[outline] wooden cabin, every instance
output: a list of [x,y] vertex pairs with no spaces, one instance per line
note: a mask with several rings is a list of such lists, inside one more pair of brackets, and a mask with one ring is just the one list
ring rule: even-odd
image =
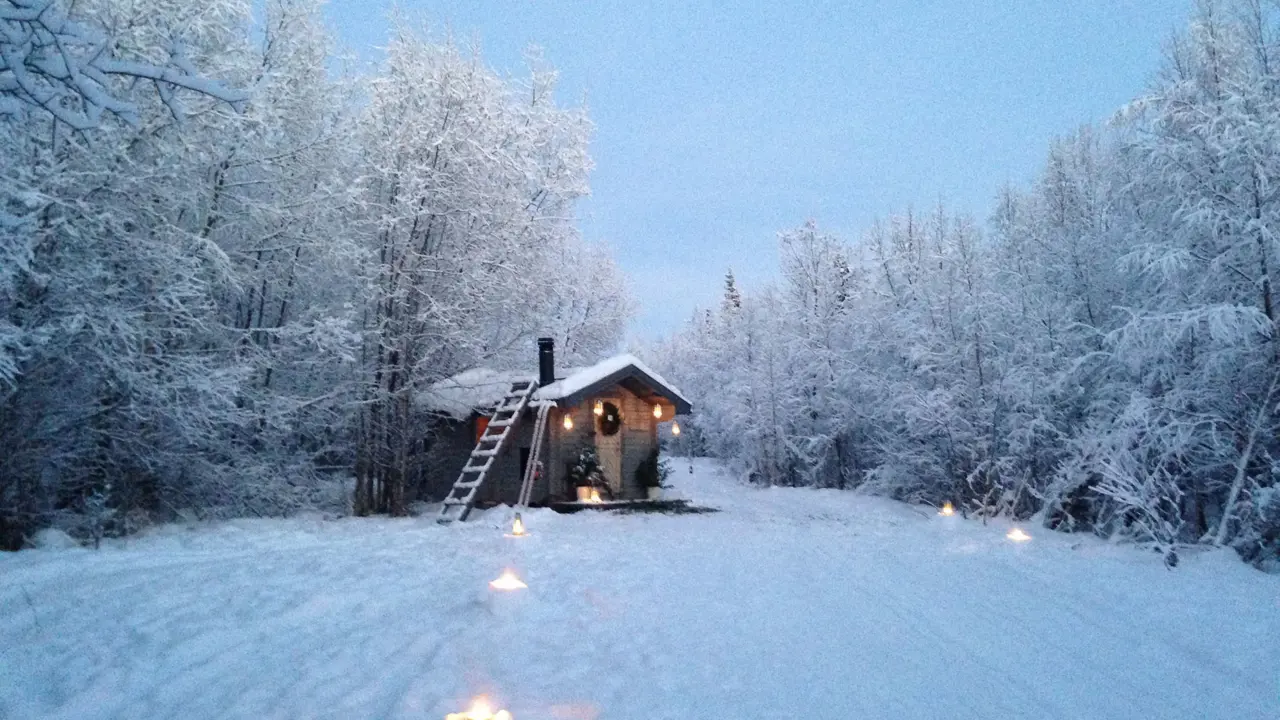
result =
[[[645,499],[648,490],[640,474],[642,463],[658,450],[660,432],[668,432],[676,417],[691,412],[691,404],[676,388],[634,356],[623,353],[590,366],[556,371],[552,340],[539,339],[539,373],[503,372],[477,368],[436,383],[419,397],[420,404],[439,421],[433,433],[424,491],[430,501],[448,498],[463,468],[474,460],[492,417],[508,417],[493,414],[516,385],[532,384],[527,403],[507,428],[507,435],[472,498],[475,505],[518,504],[522,485],[528,480],[530,506],[576,500],[577,491],[569,476],[583,449],[594,448],[612,500]],[[543,437],[535,439],[536,417],[542,405],[547,406]],[[538,460],[531,474],[529,464],[536,454]]]

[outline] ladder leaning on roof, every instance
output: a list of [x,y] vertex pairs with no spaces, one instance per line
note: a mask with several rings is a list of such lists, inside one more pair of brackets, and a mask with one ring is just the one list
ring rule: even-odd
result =
[[532,438],[532,447],[517,502],[517,507],[527,507],[531,499],[534,481],[539,476],[541,461],[541,452],[548,424],[549,411],[557,405],[555,401],[544,400],[533,403],[539,407]]
[[[473,507],[478,492],[511,433],[538,386],[537,380],[522,380],[513,383],[504,397],[496,404],[484,433],[479,438],[465,465],[446,498],[437,521],[441,523],[449,523],[455,520],[464,521]],[[544,420],[541,410],[538,419]]]

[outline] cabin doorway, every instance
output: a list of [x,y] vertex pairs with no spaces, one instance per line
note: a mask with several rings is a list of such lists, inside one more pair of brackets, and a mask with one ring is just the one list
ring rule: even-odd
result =
[[601,411],[596,417],[596,427],[595,438],[596,450],[601,469],[614,497],[622,497],[623,490],[622,473],[622,418],[618,400],[614,399],[601,400]]

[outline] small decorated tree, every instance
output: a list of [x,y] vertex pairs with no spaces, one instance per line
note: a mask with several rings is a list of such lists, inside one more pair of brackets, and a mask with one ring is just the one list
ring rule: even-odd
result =
[[608,485],[599,462],[598,457],[594,448],[587,448],[579,452],[576,460],[569,470],[568,477],[574,487],[592,487],[600,490],[602,495],[609,493]]

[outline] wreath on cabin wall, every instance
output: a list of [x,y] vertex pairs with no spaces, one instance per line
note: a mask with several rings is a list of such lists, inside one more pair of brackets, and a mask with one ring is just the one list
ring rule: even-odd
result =
[[602,435],[607,436],[611,436],[617,434],[620,430],[622,423],[620,409],[610,401],[603,404],[603,411],[599,418],[599,430]]

